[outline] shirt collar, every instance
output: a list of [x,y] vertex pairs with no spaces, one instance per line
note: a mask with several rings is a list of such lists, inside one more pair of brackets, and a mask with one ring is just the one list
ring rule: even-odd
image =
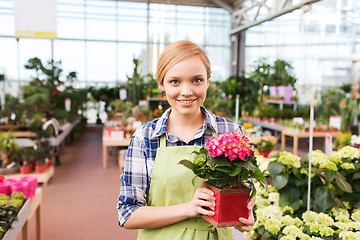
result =
[[[171,113],[171,108],[168,108],[162,115],[158,120],[156,123],[155,129],[153,133],[151,138],[161,137],[164,133],[167,133],[167,122],[170,111]],[[206,128],[209,127],[213,132],[218,133],[218,128],[216,120],[216,116],[212,113],[208,112],[202,105],[201,107],[201,111],[205,114],[205,118],[203,128],[203,132],[205,132]]]

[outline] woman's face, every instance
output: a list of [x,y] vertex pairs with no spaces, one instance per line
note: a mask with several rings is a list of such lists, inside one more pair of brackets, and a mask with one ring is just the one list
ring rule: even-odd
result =
[[179,114],[190,115],[196,113],[200,110],[200,106],[204,103],[209,82],[207,78],[207,72],[205,66],[201,60],[199,56],[193,56],[186,58],[169,69],[164,78],[163,84],[159,86],[165,91],[167,99],[172,108],[172,110]]

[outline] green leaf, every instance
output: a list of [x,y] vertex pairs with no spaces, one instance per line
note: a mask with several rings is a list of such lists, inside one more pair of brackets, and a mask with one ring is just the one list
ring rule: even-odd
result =
[[219,166],[221,167],[216,167],[216,170],[219,171],[226,173],[228,173],[232,170],[228,167],[226,166]]
[[221,156],[214,158],[214,160],[216,164],[216,166],[226,166],[230,167],[232,165],[230,161],[227,158],[223,157],[219,157]]
[[360,178],[360,172],[356,172],[353,176],[353,180],[358,179]]
[[245,167],[251,171],[252,172],[254,172],[256,167],[252,162],[248,161],[249,162],[245,162]]
[[268,166],[268,170],[271,176],[276,176],[280,174],[283,170],[284,166],[282,163],[273,161],[274,162],[270,162]]
[[229,176],[234,176],[232,177],[239,175],[241,173],[242,169],[237,167],[232,167],[234,168],[228,169],[231,171],[227,172]]
[[332,208],[334,204],[334,195],[330,189],[322,186],[323,187],[319,187],[316,189],[314,199],[315,199],[315,203],[318,209],[323,212],[326,212]]
[[327,170],[325,170],[325,175],[326,181],[328,184],[334,180],[336,173],[335,171]]
[[201,154],[207,155],[208,153],[204,148],[203,146],[199,151],[200,155]]
[[283,189],[279,191],[280,195],[279,201],[279,205],[283,207],[288,206],[292,207],[295,210],[297,210],[300,206],[301,205],[300,192],[299,188],[293,187],[291,188],[289,188]]
[[186,159],[179,161],[178,165],[179,164],[180,164],[192,170],[196,168],[196,165],[190,161],[189,160],[185,160]]
[[249,198],[251,199],[252,198],[256,195],[256,189],[254,183],[251,181],[247,181],[252,187],[253,191],[252,189],[251,194]]
[[285,173],[280,175],[279,175],[272,179],[272,184],[275,189],[279,190],[283,188],[287,185],[288,181],[288,177]]
[[256,179],[257,179],[262,186],[262,187],[267,188],[266,181],[266,180],[263,174],[259,168],[257,167],[256,167],[254,172],[249,176]]
[[345,192],[347,192],[352,193],[353,191],[351,185],[347,182],[345,178],[340,172],[336,172],[336,174],[335,178],[336,182],[341,189]]

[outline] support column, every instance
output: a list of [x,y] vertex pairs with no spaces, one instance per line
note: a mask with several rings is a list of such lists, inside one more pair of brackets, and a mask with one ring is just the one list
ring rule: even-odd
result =
[[245,72],[245,41],[246,31],[242,31],[238,33],[231,36],[231,76],[243,76]]

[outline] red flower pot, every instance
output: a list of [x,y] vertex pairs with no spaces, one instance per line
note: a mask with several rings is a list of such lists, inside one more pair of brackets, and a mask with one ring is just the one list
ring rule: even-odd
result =
[[259,154],[265,157],[268,157],[272,150],[268,150],[266,151],[262,151],[264,152],[259,151]]
[[205,219],[210,223],[216,227],[228,227],[233,226],[239,223],[239,218],[242,217],[247,219],[249,215],[249,211],[247,207],[248,202],[251,190],[250,188],[234,189],[220,189],[213,186],[205,182],[205,186],[213,191],[216,199],[215,202],[215,215],[211,217],[212,216],[201,216]]
[[26,166],[20,166],[20,173],[23,174],[28,174],[32,172],[34,167],[34,165],[32,164],[30,164]]

